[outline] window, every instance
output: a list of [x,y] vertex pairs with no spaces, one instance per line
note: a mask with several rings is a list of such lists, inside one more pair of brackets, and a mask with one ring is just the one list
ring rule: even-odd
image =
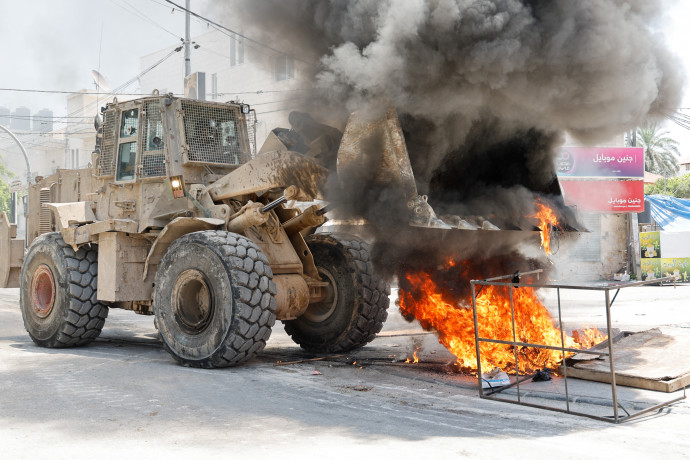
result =
[[240,65],[244,63],[244,45],[242,37],[241,37],[236,34],[232,34],[230,41],[230,65],[233,66]]
[[146,146],[145,150],[150,151],[156,151],[163,150],[164,146],[163,133],[162,120],[158,119],[152,119],[150,118],[146,120]]
[[131,109],[123,112],[122,117],[120,137],[123,138],[135,136],[137,132],[138,124],[138,109]]
[[78,168],[79,166],[79,149],[71,149],[71,162],[70,167],[74,169]]
[[128,142],[120,145],[118,156],[117,171],[116,180],[121,181],[131,180],[134,179],[134,170],[136,155],[136,142]]
[[116,181],[122,181],[133,180],[135,176],[136,151],[138,134],[138,121],[139,109],[129,109],[122,113],[120,133],[120,142],[117,159],[116,168]]
[[212,100],[217,100],[218,96],[217,79],[217,75],[218,74],[214,73],[211,76],[211,83],[212,89],[211,87],[212,96]]
[[275,81],[280,81],[292,79],[294,78],[294,58],[284,55],[280,55],[275,57]]

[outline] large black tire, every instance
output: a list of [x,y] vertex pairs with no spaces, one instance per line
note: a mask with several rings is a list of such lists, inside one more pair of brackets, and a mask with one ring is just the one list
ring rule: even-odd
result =
[[284,322],[286,332],[305,350],[313,352],[344,352],[360,347],[373,340],[382,327],[387,315],[390,290],[388,283],[374,275],[368,244],[356,237],[349,235],[320,233],[307,236],[306,241],[313,255],[316,267],[323,280],[329,282],[325,298],[320,302],[310,304],[304,314],[296,319]]
[[28,250],[21,272],[20,289],[20,305],[25,327],[31,338],[37,345],[45,347],[64,347],[84,345],[94,340],[100,334],[108,314],[108,305],[97,300],[97,289],[98,255],[96,246],[84,246],[75,252],[72,247],[66,244],[59,233],[46,233],[35,239]]
[[166,350],[182,365],[204,368],[217,368],[235,365],[253,357],[265,347],[275,321],[276,299],[276,286],[272,279],[272,272],[267,259],[254,243],[242,236],[224,231],[201,231],[185,235],[172,242],[158,266],[155,283],[154,308],[158,328]]

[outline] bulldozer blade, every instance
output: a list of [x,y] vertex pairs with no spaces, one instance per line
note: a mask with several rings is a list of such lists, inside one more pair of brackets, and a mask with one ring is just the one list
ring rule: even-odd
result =
[[366,167],[375,184],[393,186],[403,190],[405,196],[409,201],[418,195],[417,189],[402,129],[395,109],[389,107],[383,117],[371,121],[357,112],[352,113],[349,118],[338,150],[337,167],[338,175],[341,181],[347,181],[354,172]]
[[[400,190],[407,201],[409,223],[410,227],[444,230],[462,231],[519,232],[539,232],[539,228],[528,218],[518,218],[508,223],[496,223],[493,219],[480,216],[465,217],[452,215],[437,216],[426,195],[419,195],[404,136],[395,108],[388,108],[382,116],[376,119],[371,119],[356,111],[350,115],[338,150],[337,167],[338,176],[341,183],[359,179],[365,174],[373,184],[384,188],[389,187]],[[567,232],[584,232],[588,230],[579,223],[573,211],[563,206],[559,213],[559,230]]]

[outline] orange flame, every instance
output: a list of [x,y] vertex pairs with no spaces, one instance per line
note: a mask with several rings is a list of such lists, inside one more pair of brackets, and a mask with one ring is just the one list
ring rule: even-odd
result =
[[558,220],[553,210],[540,202],[537,202],[538,212],[531,217],[536,217],[539,221],[538,228],[540,229],[541,245],[544,249],[547,255],[551,255],[551,241],[550,228],[558,225]]
[[[456,356],[458,365],[462,370],[477,372],[473,315],[470,298],[464,301],[464,306],[455,305],[445,298],[429,274],[422,271],[406,273],[406,290],[401,286],[399,293],[399,307],[404,316],[417,318],[425,329],[435,329],[439,335],[439,342]],[[556,346],[561,346],[560,329],[555,326],[547,309],[539,300],[534,289],[525,287],[513,290],[513,307],[515,314],[515,340],[513,336],[509,287],[485,286],[476,301],[480,337],[486,338]],[[544,368],[556,368],[563,357],[560,351],[528,347],[517,347],[518,371],[522,374]],[[515,349],[511,345],[480,342],[482,369],[500,368],[515,373]],[[570,348],[584,348],[578,342],[583,336],[579,334],[572,337],[565,335],[563,346]],[[598,339],[592,334],[592,340],[602,340],[607,337],[599,333]],[[583,346],[589,348],[591,341]]]
[[595,328],[586,328],[588,329],[574,330],[572,331],[572,335],[574,340],[580,344],[584,348],[590,348],[607,339],[607,336],[597,329]]
[[405,362],[406,363],[411,363],[415,364],[419,362],[418,354],[419,348],[416,348],[414,351],[412,360],[408,357]]

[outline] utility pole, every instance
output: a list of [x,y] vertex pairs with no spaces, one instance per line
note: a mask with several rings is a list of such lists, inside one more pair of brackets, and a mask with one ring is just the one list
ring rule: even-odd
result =
[[185,18],[185,39],[184,43],[185,66],[185,78],[191,74],[191,66],[190,57],[191,53],[190,42],[190,0],[186,0],[185,7],[186,7]]

